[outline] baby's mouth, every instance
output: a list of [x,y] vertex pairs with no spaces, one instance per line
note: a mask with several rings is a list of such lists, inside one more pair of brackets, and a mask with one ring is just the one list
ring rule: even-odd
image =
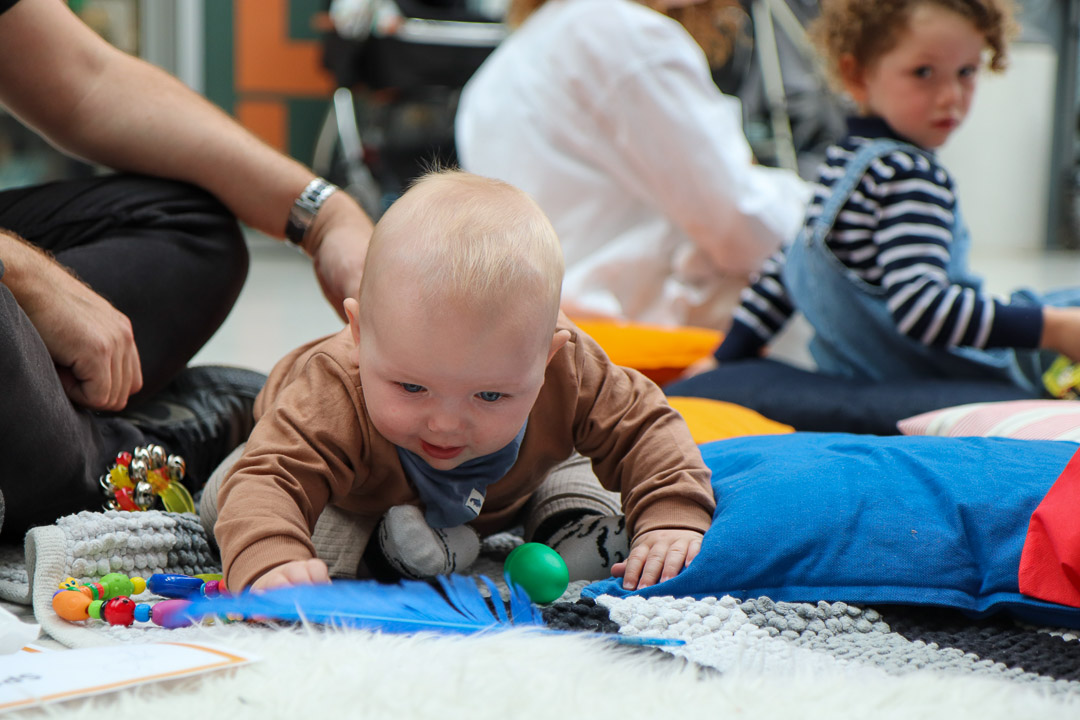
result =
[[443,460],[451,459],[457,456],[464,450],[464,446],[442,446],[434,445],[423,440],[420,440],[424,453],[430,457]]

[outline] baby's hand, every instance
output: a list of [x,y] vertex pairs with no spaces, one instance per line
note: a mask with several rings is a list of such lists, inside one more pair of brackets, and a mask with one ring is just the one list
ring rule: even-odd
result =
[[256,580],[252,585],[252,589],[263,590],[276,587],[311,584],[324,584],[330,582],[327,565],[321,559],[314,559],[288,562],[271,570]]
[[627,560],[612,566],[612,574],[617,577],[623,577],[623,588],[628,591],[647,587],[674,577],[693,560],[700,550],[703,536],[701,532],[686,530],[654,530],[640,535],[634,542]]

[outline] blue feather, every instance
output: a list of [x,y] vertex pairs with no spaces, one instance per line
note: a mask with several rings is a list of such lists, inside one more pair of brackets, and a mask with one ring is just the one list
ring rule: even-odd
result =
[[[403,581],[397,584],[383,584],[369,580],[339,580],[327,585],[298,586],[196,599],[181,614],[194,622],[212,616],[274,619],[286,621],[303,621],[395,633],[429,632],[466,634],[517,627],[544,629],[543,615],[519,585],[508,583],[510,590],[509,607],[501,598],[498,588],[489,578],[481,576],[480,580],[491,595],[490,599],[484,596],[474,579],[462,575],[438,576],[438,587],[423,581]],[[602,634],[606,638],[631,645],[683,645],[683,640]]]
[[466,576],[452,575],[437,578],[439,587],[420,581],[405,581],[392,585],[368,581],[336,581],[329,585],[285,587],[256,593],[246,592],[237,595],[201,598],[193,602],[184,615],[196,620],[204,617],[238,615],[246,618],[261,617],[291,621],[305,620],[311,622],[394,632],[421,632],[472,633],[500,628],[543,625],[542,615],[517,585],[511,588],[512,609],[508,612],[493,582],[483,577],[484,584],[492,593],[491,605],[475,581]]

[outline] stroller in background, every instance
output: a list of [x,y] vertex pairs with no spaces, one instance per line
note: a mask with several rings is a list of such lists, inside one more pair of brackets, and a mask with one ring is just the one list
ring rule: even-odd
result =
[[465,83],[508,32],[502,20],[506,8],[501,0],[334,0],[329,9],[334,28],[324,37],[323,64],[335,77],[337,88],[316,144],[312,166],[315,171],[348,191],[376,221],[411,180],[435,165],[456,165],[453,128],[458,96]]
[[[508,0],[333,0],[329,11],[335,28],[325,37],[323,64],[335,76],[338,87],[315,148],[313,170],[346,189],[376,220],[409,182],[435,163],[456,164],[453,123],[458,97],[464,84],[509,31],[503,21]],[[804,25],[818,14],[817,0],[740,0],[729,9],[741,17],[730,60],[722,67],[714,68],[714,80],[722,91],[741,98],[747,137],[760,163],[796,170],[805,178],[812,178],[827,146],[844,135],[844,113],[839,98],[830,92],[817,57],[805,34]]]
[[742,103],[744,131],[757,159],[761,164],[795,170],[805,179],[813,179],[827,147],[844,137],[846,130],[844,101],[830,89],[820,57],[807,36],[806,25],[819,14],[818,0],[740,0],[727,11],[739,17],[730,60],[723,66],[713,70],[714,81],[723,92],[738,97]]

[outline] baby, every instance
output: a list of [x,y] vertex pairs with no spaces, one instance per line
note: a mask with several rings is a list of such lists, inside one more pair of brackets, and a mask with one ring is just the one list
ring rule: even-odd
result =
[[[606,514],[599,485],[619,493],[631,549],[609,568],[630,590],[673,577],[695,557],[715,506],[707,470],[685,424],[655,385],[634,371],[612,365],[599,347],[558,313],[563,264],[558,238],[542,211],[526,194],[504,183],[456,171],[430,173],[415,184],[383,215],[372,237],[358,298],[345,300],[348,328],[296,350],[276,365],[254,407],[258,422],[246,446],[213,478],[201,504],[205,522],[214,524],[229,589],[324,582],[332,576],[367,575],[388,567],[398,576],[421,577],[463,569],[477,556],[480,536],[525,524],[527,540],[581,537],[603,552],[589,532],[612,536],[620,529],[614,518],[581,517]],[[347,562],[316,551],[322,522],[354,538]],[[576,452],[591,459],[595,475],[581,472]]]

